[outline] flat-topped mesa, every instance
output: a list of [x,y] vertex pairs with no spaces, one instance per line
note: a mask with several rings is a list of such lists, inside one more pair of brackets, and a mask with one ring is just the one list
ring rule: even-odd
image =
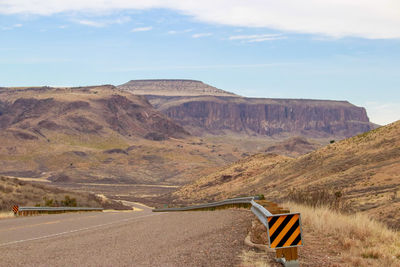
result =
[[216,88],[195,80],[133,80],[117,88],[139,95],[145,95],[148,100],[155,108],[163,113],[194,135],[224,135],[232,133],[250,136],[256,135],[265,136],[281,136],[285,137],[298,136],[317,138],[327,138],[340,139],[368,131],[375,127],[370,121],[364,108],[355,106],[346,101],[293,99],[246,98]]
[[119,89],[128,91],[134,94],[139,95],[149,95],[172,96],[202,96],[206,95],[219,96],[238,96],[230,92],[225,91],[196,80],[174,79],[156,79],[152,80],[132,80],[122,85],[118,86]]

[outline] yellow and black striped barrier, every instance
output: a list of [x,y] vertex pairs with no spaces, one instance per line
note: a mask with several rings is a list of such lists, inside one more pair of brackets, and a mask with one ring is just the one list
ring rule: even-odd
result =
[[17,214],[19,209],[19,206],[15,205],[14,204],[13,209],[14,214]]
[[283,214],[270,216],[267,218],[268,222],[267,233],[268,233],[269,243],[271,248],[280,248],[297,247],[303,245],[302,239],[301,224],[301,219],[299,213],[294,213],[290,214]]

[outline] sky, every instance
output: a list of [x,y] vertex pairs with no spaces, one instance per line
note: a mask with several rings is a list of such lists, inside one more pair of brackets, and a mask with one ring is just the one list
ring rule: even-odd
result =
[[0,0],[0,86],[78,86],[102,84],[118,85],[134,79],[194,79],[243,96],[256,97],[346,100],[356,105],[365,107],[372,122],[383,125],[400,119],[400,2],[396,0],[234,0],[105,0]]

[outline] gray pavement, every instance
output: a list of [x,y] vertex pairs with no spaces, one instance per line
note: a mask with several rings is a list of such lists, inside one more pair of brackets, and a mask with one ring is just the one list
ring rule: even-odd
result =
[[0,266],[231,266],[239,264],[240,260],[238,256],[246,248],[243,243],[252,215],[249,211],[241,210],[204,211],[168,213],[152,213],[150,209],[140,206],[141,211],[119,212],[101,212],[73,213],[27,217],[0,220]]

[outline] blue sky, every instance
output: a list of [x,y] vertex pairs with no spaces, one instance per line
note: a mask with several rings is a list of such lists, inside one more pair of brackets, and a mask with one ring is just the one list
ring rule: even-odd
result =
[[[0,86],[32,86],[41,85],[70,86],[104,84],[118,85],[133,79],[172,78],[195,79],[244,96],[284,98],[302,98],[347,100],[357,105],[366,107],[372,122],[384,124],[400,119],[400,8],[398,18],[392,14],[392,1],[383,1],[387,8],[380,6],[379,13],[373,16],[374,5],[357,15],[349,5],[347,15],[332,8],[327,11],[325,6],[317,6],[316,15],[308,9],[297,11],[285,11],[285,6],[274,6],[272,1],[260,6],[260,1],[248,0],[248,6],[239,5],[240,1],[215,0],[196,3],[188,0],[184,3],[174,0],[167,6],[156,0],[149,1],[150,6],[141,6],[141,2],[119,0],[87,1],[72,1],[54,0],[58,4],[54,6],[37,1],[13,1],[3,0],[0,5]],[[217,9],[225,3],[233,5],[232,10]],[[372,22],[364,18],[366,12]],[[327,19],[323,12],[331,16]],[[267,14],[272,8],[274,13]],[[264,12],[257,12],[264,7]],[[303,4],[312,1],[304,0]]]

